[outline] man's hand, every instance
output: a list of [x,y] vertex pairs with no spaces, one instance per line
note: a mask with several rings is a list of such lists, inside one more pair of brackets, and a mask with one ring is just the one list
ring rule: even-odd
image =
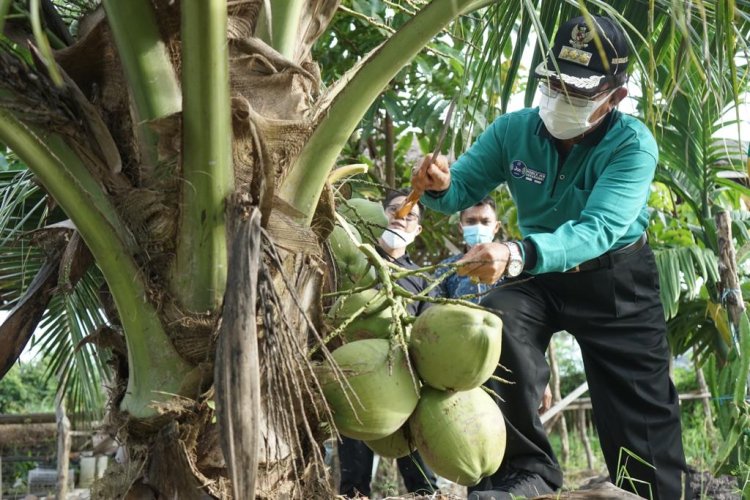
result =
[[433,162],[432,155],[426,155],[419,167],[413,169],[411,183],[414,190],[422,192],[427,191],[442,191],[448,189],[450,182],[450,171],[447,157],[439,154]]
[[478,244],[470,248],[468,252],[459,260],[455,263],[459,265],[457,273],[461,275],[469,276],[478,280],[479,282],[487,284],[493,284],[503,276],[509,259],[509,251],[506,245],[496,242]]

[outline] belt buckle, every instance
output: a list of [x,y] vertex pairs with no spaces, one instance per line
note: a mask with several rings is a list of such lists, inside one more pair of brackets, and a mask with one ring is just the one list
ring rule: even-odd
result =
[[575,273],[580,272],[580,265],[578,265],[573,268],[570,269],[566,272],[571,273]]

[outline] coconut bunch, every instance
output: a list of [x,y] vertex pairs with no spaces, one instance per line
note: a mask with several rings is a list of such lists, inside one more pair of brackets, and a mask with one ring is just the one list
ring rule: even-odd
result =
[[361,198],[353,198],[342,204],[338,209],[344,220],[338,219],[328,239],[329,245],[336,263],[337,289],[342,290],[372,286],[376,280],[376,271],[370,264],[367,258],[357,246],[364,241],[376,241],[382,234],[389,222],[380,203]]
[[499,408],[490,395],[480,386],[492,376],[499,362],[502,343],[502,323],[499,317],[485,310],[459,304],[440,304],[430,308],[417,318],[413,326],[409,343],[409,352],[423,385],[419,402],[408,422],[412,440],[425,463],[441,476],[454,482],[467,486],[475,485],[484,477],[491,475],[500,467],[506,447],[506,435],[504,418]]
[[[384,294],[375,289],[340,298],[330,314],[335,324],[344,325],[342,336],[349,342],[332,352],[332,356],[338,366],[322,365],[318,369],[319,380],[339,431],[344,436],[362,440],[379,455],[390,458],[405,456],[416,449],[430,468],[445,478],[463,485],[473,485],[499,468],[505,449],[505,423],[500,409],[481,386],[492,375],[500,357],[502,322],[496,315],[474,307],[451,304],[434,305],[415,320],[408,343],[408,356],[395,335]],[[350,313],[357,316],[347,323]]]

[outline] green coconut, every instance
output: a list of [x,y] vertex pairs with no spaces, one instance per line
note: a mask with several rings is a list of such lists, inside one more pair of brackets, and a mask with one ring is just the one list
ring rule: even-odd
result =
[[406,425],[394,433],[379,440],[364,441],[367,446],[378,455],[385,458],[400,458],[409,455],[415,448],[414,444],[410,444],[406,435],[407,427]]
[[350,222],[356,226],[362,235],[370,235],[375,239],[379,238],[388,224],[388,220],[381,203],[372,201],[362,198],[353,198],[339,206],[338,211]]
[[410,341],[410,352],[417,371],[425,383],[437,389],[462,391],[478,387],[492,375],[499,361],[502,342],[502,322],[498,316],[489,312],[463,305],[441,304],[428,309],[415,320],[412,330]]
[[317,366],[316,373],[326,399],[333,413],[335,423],[340,433],[345,436],[366,441],[384,438],[392,434],[402,427],[417,405],[419,395],[411,376],[404,353],[398,348],[392,350],[388,340],[380,339],[369,339],[349,343],[335,350],[332,354],[350,387],[337,379],[333,370],[328,363]]
[[417,449],[426,464],[437,474],[449,480],[465,486],[475,485],[483,478],[493,474],[500,466],[506,449],[506,431],[504,418],[499,408],[488,394],[481,388],[458,392],[441,391],[424,386],[418,406],[409,420],[409,429]]
[[392,324],[392,308],[387,305],[384,293],[373,288],[347,296],[343,296],[339,298],[330,311],[329,315],[334,327],[338,327],[360,309],[364,308],[361,314],[351,321],[342,332],[342,336],[347,342],[372,338],[389,338]]
[[372,285],[376,279],[375,269],[371,266],[366,256],[356,246],[363,241],[358,231],[353,225],[343,222],[347,227],[354,237],[354,241],[350,238],[341,224],[337,222],[329,237],[330,247],[335,259],[339,277],[339,289],[350,289],[355,287],[368,286]]

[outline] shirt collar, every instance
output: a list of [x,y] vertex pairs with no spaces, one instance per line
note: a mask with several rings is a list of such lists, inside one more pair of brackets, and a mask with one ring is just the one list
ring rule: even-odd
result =
[[417,267],[415,263],[411,259],[408,253],[406,253],[402,256],[395,259],[389,255],[379,246],[376,246],[376,250],[380,256],[384,258],[388,261],[395,264],[399,265],[401,267],[409,269]]

